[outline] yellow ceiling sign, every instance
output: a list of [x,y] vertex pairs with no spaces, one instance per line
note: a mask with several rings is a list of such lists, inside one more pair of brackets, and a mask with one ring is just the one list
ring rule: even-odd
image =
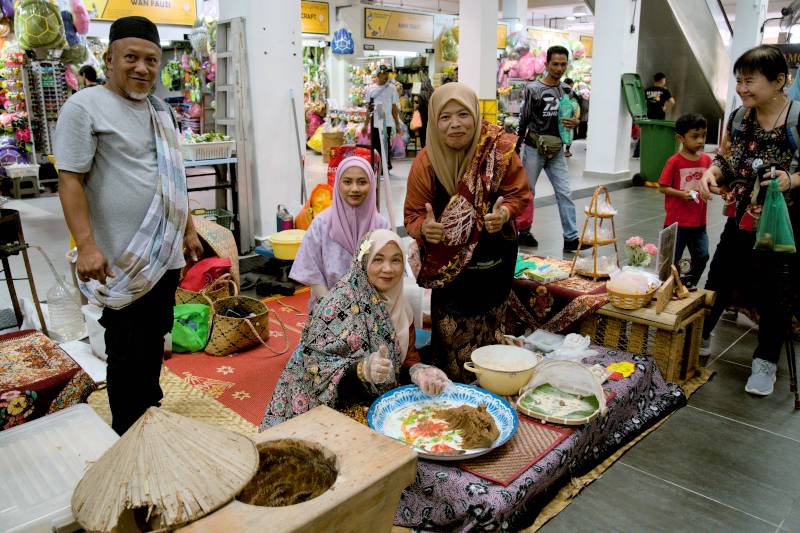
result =
[[302,33],[315,34],[329,34],[329,4],[326,2],[310,1],[301,1],[301,21]]
[[429,43],[433,41],[433,16],[420,14],[369,8],[365,8],[365,30],[364,37],[374,39],[385,39],[403,41],[412,41]]
[[197,16],[195,0],[83,0],[84,4],[92,19],[112,21],[127,16],[144,16],[156,24],[163,24],[187,26],[194,26]]

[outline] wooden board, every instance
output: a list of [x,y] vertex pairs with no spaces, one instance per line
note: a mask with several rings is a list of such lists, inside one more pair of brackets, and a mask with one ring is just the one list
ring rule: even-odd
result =
[[306,502],[286,507],[257,507],[236,501],[180,530],[195,533],[335,531],[340,532],[391,531],[395,513],[402,490],[412,483],[416,477],[417,457],[410,447],[379,434],[344,415],[325,406],[321,406],[259,434],[254,439],[256,444],[286,438],[310,441],[333,452],[336,456],[338,474],[334,485],[320,496]]
[[662,313],[671,299],[674,291],[674,278],[670,277],[659,288],[656,294],[656,308],[655,306],[656,315]]
[[691,313],[700,307],[704,306],[709,294],[714,295],[713,291],[708,291],[704,289],[699,289],[683,300],[670,300],[662,313],[656,313],[655,303],[653,302],[647,307],[629,311],[617,308],[608,303],[596,312],[601,315],[619,318],[624,320],[653,326],[662,329],[667,329],[673,331],[679,328],[682,321]]

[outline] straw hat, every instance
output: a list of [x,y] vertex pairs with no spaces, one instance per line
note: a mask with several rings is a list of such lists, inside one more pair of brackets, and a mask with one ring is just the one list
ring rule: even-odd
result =
[[199,216],[193,216],[192,220],[196,231],[203,242],[211,248],[218,257],[227,257],[231,259],[231,275],[236,284],[240,285],[238,250],[235,239],[232,232],[226,228],[209,220]]
[[132,519],[128,510],[142,508],[147,511],[149,524],[157,528],[172,528],[195,520],[218,509],[234,498],[256,473],[260,457],[254,443],[247,437],[157,408],[151,407],[85,474],[75,489],[71,502],[74,515],[81,526],[89,531],[109,532],[118,524]]

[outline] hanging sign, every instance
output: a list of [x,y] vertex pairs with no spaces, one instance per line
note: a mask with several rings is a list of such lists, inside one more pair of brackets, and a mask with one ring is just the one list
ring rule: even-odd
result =
[[433,42],[433,16],[420,14],[369,8],[365,8],[365,26],[364,37],[372,39],[383,39],[403,41],[426,42]]
[[83,0],[91,19],[111,21],[128,16],[141,16],[147,18],[156,24],[162,24],[186,26],[193,26],[197,18],[196,4],[195,0]]
[[585,36],[583,35],[579,38],[585,49],[585,57],[590,58],[592,57],[593,45],[593,36]]
[[549,48],[550,46],[563,44],[569,40],[569,33],[567,32],[542,28],[528,28],[527,30],[530,38],[536,41],[539,47],[543,49]]
[[497,49],[505,49],[506,45],[508,32],[508,28],[507,24],[498,24],[497,31]]
[[302,0],[301,3],[301,25],[302,33],[307,34],[329,34],[329,4],[326,2]]

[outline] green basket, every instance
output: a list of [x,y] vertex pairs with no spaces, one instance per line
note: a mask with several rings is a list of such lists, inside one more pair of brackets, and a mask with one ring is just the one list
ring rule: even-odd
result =
[[232,231],[232,225],[234,214],[226,209],[220,208],[210,209],[198,208],[191,211],[191,215],[199,216],[215,223]]

